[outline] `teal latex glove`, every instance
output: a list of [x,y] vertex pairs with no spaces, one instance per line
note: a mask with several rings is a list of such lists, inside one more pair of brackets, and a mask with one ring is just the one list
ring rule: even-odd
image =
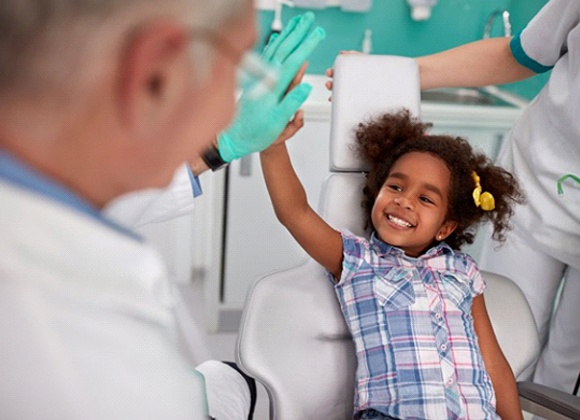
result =
[[229,162],[251,153],[265,150],[278,137],[292,117],[306,100],[311,90],[311,86],[305,83],[301,83],[286,94],[288,87],[302,65],[325,36],[324,30],[318,27],[311,31],[314,23],[314,15],[310,12],[294,17],[280,34],[271,38],[262,55],[262,59],[269,65],[278,70],[279,77],[274,90],[256,98],[243,93],[237,105],[238,108],[236,118],[230,127],[218,136],[218,150],[223,160]]

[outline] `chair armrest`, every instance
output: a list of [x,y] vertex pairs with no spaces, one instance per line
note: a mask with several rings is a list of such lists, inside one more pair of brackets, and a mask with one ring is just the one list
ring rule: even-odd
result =
[[570,394],[542,385],[530,382],[518,382],[517,384],[522,408],[524,411],[551,419],[580,419],[580,397]]

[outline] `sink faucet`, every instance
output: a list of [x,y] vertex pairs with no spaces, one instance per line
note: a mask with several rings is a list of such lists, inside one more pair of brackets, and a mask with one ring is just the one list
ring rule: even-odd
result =
[[490,38],[491,32],[494,22],[497,17],[501,15],[503,23],[504,33],[504,37],[511,37],[511,24],[509,19],[510,13],[506,10],[496,10],[490,14],[487,21],[484,29],[483,38],[484,39]]

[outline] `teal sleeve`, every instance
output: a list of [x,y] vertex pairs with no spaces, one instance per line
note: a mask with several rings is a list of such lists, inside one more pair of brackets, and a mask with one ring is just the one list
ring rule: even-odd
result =
[[551,70],[554,66],[545,66],[539,63],[527,55],[522,45],[521,40],[521,32],[514,36],[510,42],[510,48],[513,55],[517,62],[523,66],[528,68],[536,73],[543,73]]

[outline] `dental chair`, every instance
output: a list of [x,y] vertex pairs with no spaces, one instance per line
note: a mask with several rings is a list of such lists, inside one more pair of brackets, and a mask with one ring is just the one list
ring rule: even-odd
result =
[[[353,344],[332,286],[326,277],[324,269],[313,260],[309,258],[302,266],[268,275],[257,280],[248,292],[243,312],[236,348],[237,362],[241,369],[265,386],[270,400],[270,418],[278,420],[317,419],[341,420],[352,418],[356,361]],[[407,58],[388,56],[342,55],[337,58],[334,68],[330,152],[330,174],[323,187],[319,212],[335,228],[346,228],[358,235],[368,235],[363,226],[364,219],[361,194],[365,168],[352,152],[353,130],[357,124],[375,114],[407,108],[418,117],[420,108],[419,75],[415,61]],[[483,272],[486,283],[485,300],[498,340],[517,378],[533,365],[540,350],[535,323],[523,294],[515,284],[505,277]],[[518,384],[529,399],[540,400],[541,410],[547,405],[544,389],[538,389],[534,384]],[[580,403],[577,408],[570,399],[568,414],[580,420]],[[533,408],[522,401],[527,410]],[[360,79],[359,74],[365,74],[365,80]],[[559,402],[551,406],[563,407]]]

